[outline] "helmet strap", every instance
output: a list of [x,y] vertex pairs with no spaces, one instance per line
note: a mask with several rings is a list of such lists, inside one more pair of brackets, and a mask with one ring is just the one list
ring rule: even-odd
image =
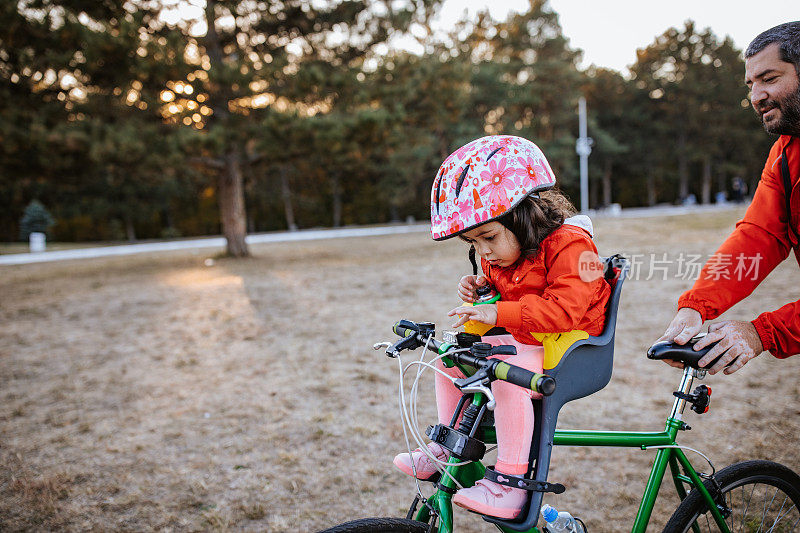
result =
[[468,254],[469,259],[471,263],[473,270],[473,275],[477,275],[478,273],[478,268],[476,260],[476,252],[475,248],[471,244]]

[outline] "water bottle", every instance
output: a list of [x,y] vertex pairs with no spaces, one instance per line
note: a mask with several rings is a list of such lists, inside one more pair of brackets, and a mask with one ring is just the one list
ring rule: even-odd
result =
[[546,504],[541,507],[541,514],[546,522],[546,529],[551,533],[586,533],[580,522],[576,521],[569,512],[564,511],[559,512],[554,508]]
[[487,284],[477,287],[476,292],[477,298],[475,304],[496,303],[500,298],[499,293],[491,286]]
[[[494,288],[487,284],[477,287],[476,292],[477,297],[475,302],[471,304],[469,302],[461,305],[471,305],[492,304],[500,300],[500,295]],[[481,336],[485,335],[490,330],[495,326],[471,320],[464,324],[464,330],[465,332]]]

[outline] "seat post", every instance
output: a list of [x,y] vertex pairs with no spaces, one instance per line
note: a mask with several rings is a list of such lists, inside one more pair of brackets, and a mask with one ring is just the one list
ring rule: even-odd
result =
[[[705,370],[699,370],[699,371],[688,366],[685,366],[679,390],[683,395],[688,395],[692,386],[694,377],[702,378],[705,374]],[[678,420],[682,420],[682,415],[685,409],[687,402],[684,398],[676,397],[673,406],[670,417]]]

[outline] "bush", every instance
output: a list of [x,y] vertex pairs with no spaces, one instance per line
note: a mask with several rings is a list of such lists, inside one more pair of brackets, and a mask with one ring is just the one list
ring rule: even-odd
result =
[[28,241],[30,233],[34,232],[47,233],[55,222],[53,218],[46,208],[37,200],[32,200],[25,209],[23,215],[20,220],[20,238],[24,241]]
[[163,229],[160,233],[160,237],[163,239],[171,239],[183,237],[181,231],[174,227],[168,227]]

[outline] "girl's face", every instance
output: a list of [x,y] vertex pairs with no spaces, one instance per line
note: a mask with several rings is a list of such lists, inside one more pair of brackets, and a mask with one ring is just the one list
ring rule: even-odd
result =
[[475,247],[476,253],[493,266],[504,267],[510,266],[518,260],[521,254],[521,248],[517,239],[511,231],[497,221],[493,221],[481,225],[462,234],[461,238]]

